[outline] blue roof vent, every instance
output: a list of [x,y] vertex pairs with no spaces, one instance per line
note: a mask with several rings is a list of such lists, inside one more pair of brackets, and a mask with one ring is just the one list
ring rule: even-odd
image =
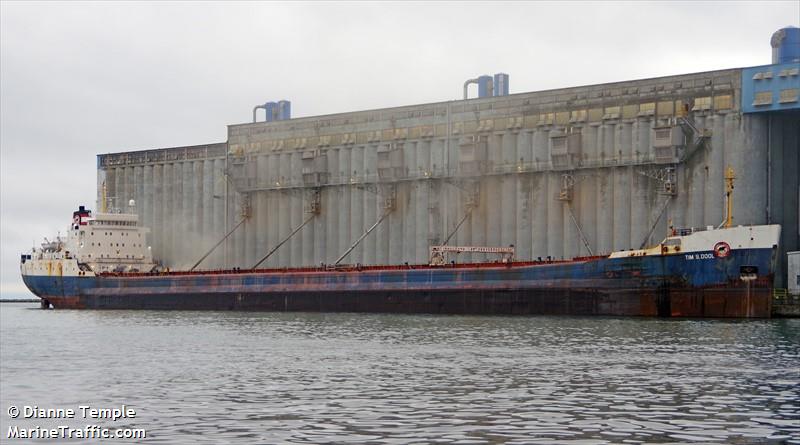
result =
[[498,73],[493,76],[483,75],[476,78],[465,81],[463,86],[464,94],[464,99],[468,100],[468,84],[478,84],[478,98],[486,98],[496,96],[507,96],[509,93],[509,75],[504,73]]
[[281,100],[277,102],[268,102],[262,105],[258,105],[253,108],[253,123],[257,122],[257,110],[261,109],[265,110],[265,122],[269,122],[287,120],[291,119],[291,102],[287,100]]
[[778,64],[800,62],[800,28],[789,26],[780,29],[773,34],[771,39],[772,53],[772,64]]

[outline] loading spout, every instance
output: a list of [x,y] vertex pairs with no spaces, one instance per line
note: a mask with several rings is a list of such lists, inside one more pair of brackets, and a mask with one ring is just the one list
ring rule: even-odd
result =
[[243,218],[229,232],[205,254],[188,270],[192,271],[198,266],[219,246],[236,230],[246,221],[246,218]]
[[391,213],[391,210],[386,210],[383,214],[377,221],[375,224],[374,224],[357,239],[335,262],[334,265],[337,265],[370,233]]
[[649,240],[657,225],[668,206],[673,196],[668,196],[665,200],[658,214],[639,247],[639,249],[644,249],[647,245]]
[[442,244],[442,246],[446,246],[448,243],[457,232],[462,225],[471,214],[472,211],[474,207],[470,206],[467,210],[464,215],[453,230],[447,237]]
[[573,212],[570,202],[565,202],[565,203],[571,220],[577,229],[579,235],[581,240],[588,252],[590,256],[594,255],[589,243],[576,218]]
[[254,270],[265,261],[273,254],[283,245],[294,235],[299,231],[309,222],[316,216],[316,213],[312,213],[303,223],[296,228],[286,237],[281,241],[263,257],[250,269]]

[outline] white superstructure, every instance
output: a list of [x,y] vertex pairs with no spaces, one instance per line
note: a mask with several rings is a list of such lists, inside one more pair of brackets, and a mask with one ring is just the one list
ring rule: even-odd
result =
[[781,225],[761,225],[759,226],[739,226],[726,228],[686,229],[676,230],[674,234],[666,238],[658,245],[648,248],[614,252],[609,256],[612,258],[655,255],[676,254],[688,254],[711,251],[715,257],[725,257],[733,249],[771,248],[779,242]]
[[139,225],[138,216],[134,214],[108,213],[95,214],[81,206],[73,215],[73,219],[65,240],[59,236],[53,241],[44,240],[40,248],[34,247],[30,254],[23,255],[21,261],[21,270],[23,275],[43,275],[76,276],[91,275],[102,272],[150,272],[157,266],[152,257],[151,250],[146,241],[146,235],[150,230]]

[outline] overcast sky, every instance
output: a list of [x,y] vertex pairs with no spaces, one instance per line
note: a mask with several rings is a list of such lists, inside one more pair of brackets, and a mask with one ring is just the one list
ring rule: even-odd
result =
[[481,74],[509,73],[512,93],[771,63],[770,35],[779,28],[800,23],[800,1],[780,2],[478,3],[256,3],[148,3],[144,2],[74,3],[0,2],[0,292],[4,297],[26,295],[18,270],[19,254],[59,230],[65,234],[74,208],[83,203],[94,209],[96,193],[96,154],[226,141],[226,125],[250,121],[253,105],[270,100],[291,99],[294,117],[459,99],[463,81]]

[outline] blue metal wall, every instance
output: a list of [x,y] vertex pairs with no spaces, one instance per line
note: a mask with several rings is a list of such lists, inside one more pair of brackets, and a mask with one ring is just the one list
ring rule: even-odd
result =
[[744,113],[749,113],[800,109],[800,63],[784,63],[746,68],[742,69],[742,81],[741,108]]

